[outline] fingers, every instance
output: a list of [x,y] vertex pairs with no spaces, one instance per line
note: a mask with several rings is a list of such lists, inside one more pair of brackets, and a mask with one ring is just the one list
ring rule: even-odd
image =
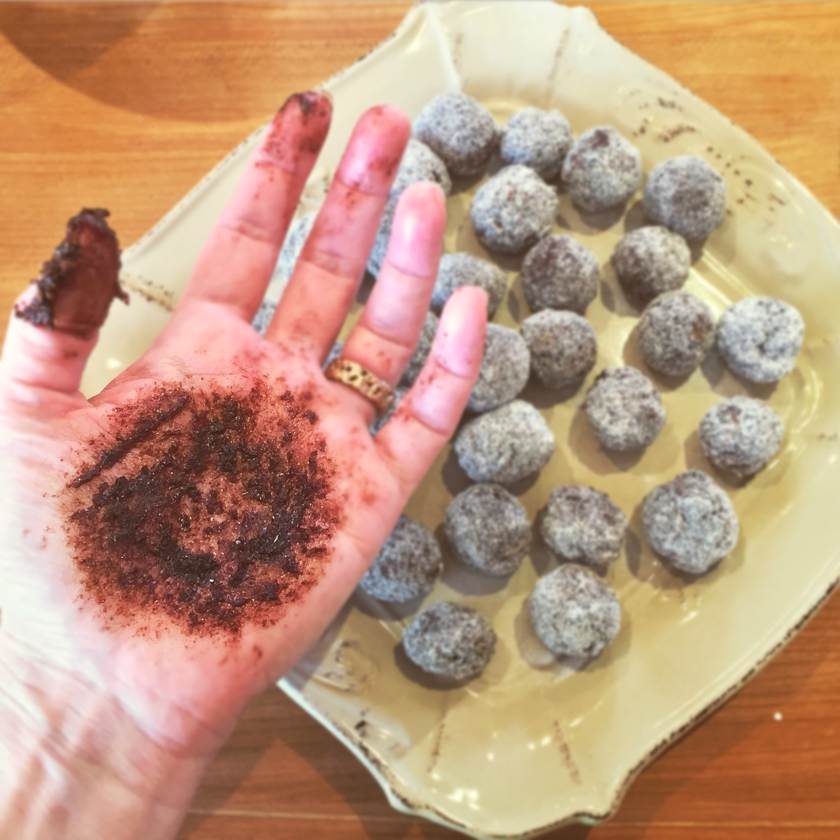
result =
[[294,344],[297,349],[321,362],[326,356],[345,319],[360,283],[388,196],[410,133],[409,119],[396,108],[383,106],[368,110],[358,122],[314,225],[266,334],[268,340],[287,345]]
[[[0,368],[3,379],[10,383],[66,394],[74,394],[78,391],[85,365],[96,344],[98,332],[86,338],[81,338],[70,333],[34,325],[12,315],[7,331]],[[30,287],[17,300],[15,309],[22,308],[36,296],[35,287]]]
[[290,222],[305,184],[328,132],[332,111],[331,102],[325,94],[316,91],[292,95],[274,118],[240,181],[213,229],[201,252],[182,300],[186,302],[198,300],[219,303],[229,307],[244,319],[253,320],[273,271]]
[[[431,183],[417,183],[408,188],[401,197],[396,211],[387,254],[381,272],[360,318],[348,337],[341,354],[343,358],[355,361],[392,386],[396,385],[413,353],[422,328],[436,278],[446,221],[445,198],[439,187]],[[357,394],[359,409],[369,415],[367,422],[373,419],[372,403]]]
[[415,384],[401,402],[394,416],[373,439],[381,456],[397,479],[406,496],[413,491],[456,428],[477,378],[482,358],[486,325],[487,293],[475,287],[462,287],[452,295],[445,306],[429,357]]

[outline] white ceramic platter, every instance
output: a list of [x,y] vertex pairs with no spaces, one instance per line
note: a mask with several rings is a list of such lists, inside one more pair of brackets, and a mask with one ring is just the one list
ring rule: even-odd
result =
[[[608,493],[631,519],[626,551],[608,578],[620,594],[625,619],[618,639],[595,663],[558,663],[535,640],[522,606],[536,579],[556,563],[539,544],[511,579],[488,581],[447,557],[444,574],[426,603],[446,597],[473,606],[491,620],[500,640],[497,652],[484,676],[462,688],[446,690],[424,678],[401,654],[399,635],[419,605],[396,611],[355,595],[322,641],[280,685],[357,754],[381,783],[393,805],[481,837],[525,837],[570,821],[603,821],[615,810],[631,779],[664,748],[734,692],[787,642],[832,591],[840,575],[835,499],[840,480],[834,442],[840,431],[840,359],[836,313],[840,311],[840,227],[818,202],[750,137],[664,74],[625,49],[599,28],[591,12],[542,2],[456,2],[415,7],[391,39],[324,85],[335,97],[335,123],[301,212],[316,203],[357,118],[369,106],[388,101],[413,115],[438,92],[461,88],[486,103],[501,121],[524,105],[560,108],[577,133],[596,124],[612,124],[641,149],[645,171],[664,158],[690,152],[706,159],[728,180],[728,218],[695,262],[687,286],[719,312],[730,301],[757,294],[777,296],[797,306],[806,319],[806,343],[796,370],[776,387],[746,388],[713,358],[679,387],[659,383],[669,420],[665,432],[640,458],[613,458],[598,448],[580,411],[583,392],[559,404],[533,388],[529,393],[557,433],[558,451],[538,479],[517,489],[533,517],[557,483],[586,483]],[[724,483],[741,520],[742,536],[735,553],[712,574],[697,581],[675,576],[656,559],[642,541],[637,507],[647,490],[691,466],[711,471],[698,448],[695,430],[704,412],[721,399],[741,392],[763,397],[784,417],[788,432],[783,450],[765,471],[744,487]],[[93,393],[148,347],[183,288],[197,252],[257,141],[259,131],[223,162],[145,238],[124,253],[124,281],[136,293],[131,308],[114,307],[84,384]],[[609,253],[626,228],[640,221],[639,207],[609,226],[591,227],[562,195],[557,230],[569,231],[597,254],[604,270],[601,294],[586,312],[601,340],[598,365],[638,364],[632,332],[638,314],[626,304],[609,265]],[[438,530],[447,504],[466,482],[448,451],[410,502],[407,513]],[[464,216],[474,184],[450,198],[447,248],[483,254]],[[516,326],[528,313],[516,278],[517,260],[506,260],[511,292],[496,321]]]

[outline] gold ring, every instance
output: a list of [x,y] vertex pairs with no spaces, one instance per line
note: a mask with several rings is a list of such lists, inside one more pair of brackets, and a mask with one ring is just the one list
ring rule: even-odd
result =
[[391,407],[395,399],[395,392],[389,385],[381,380],[368,370],[356,362],[340,358],[332,361],[325,370],[326,378],[349,386],[357,391],[373,403],[380,417],[386,414]]

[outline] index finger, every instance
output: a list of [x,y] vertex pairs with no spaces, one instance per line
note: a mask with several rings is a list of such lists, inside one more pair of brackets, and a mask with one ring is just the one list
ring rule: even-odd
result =
[[274,117],[228,203],[216,223],[201,252],[181,301],[188,302],[199,300],[223,304],[250,322],[258,309],[275,266],[287,230],[307,180],[328,132],[332,114],[332,103],[322,91],[293,94]]

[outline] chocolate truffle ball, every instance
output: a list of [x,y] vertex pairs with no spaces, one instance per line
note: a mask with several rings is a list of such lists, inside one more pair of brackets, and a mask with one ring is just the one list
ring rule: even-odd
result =
[[654,221],[689,240],[696,241],[705,239],[724,222],[726,211],[726,185],[724,180],[708,163],[697,157],[686,155],[668,159],[655,165],[649,174],[644,190],[643,203],[646,214]]
[[429,355],[438,327],[438,318],[431,312],[427,312],[418,342],[414,352],[400,380],[399,385],[406,387],[413,385],[420,373]]
[[548,546],[563,559],[589,566],[600,572],[606,571],[607,567],[618,558],[627,526],[627,518],[607,495],[583,485],[559,486],[551,492],[547,505],[541,512],[539,518],[540,533]]
[[605,448],[618,451],[632,451],[649,446],[658,435],[665,424],[665,413],[659,394],[649,379],[633,367],[605,368],[595,380],[586,397],[584,405],[590,423],[599,441]]
[[792,306],[782,301],[768,297],[758,297],[746,299],[731,305],[722,313],[717,330],[717,348],[730,370],[748,380],[759,383],[775,382],[793,370],[804,338],[804,324],[800,313]]
[[263,299],[252,321],[252,325],[259,335],[264,336],[277,308],[277,304],[271,301]]
[[717,405],[708,411],[701,421],[698,434],[704,453],[715,466],[742,478],[758,473],[779,450],[785,431],[783,422],[772,408],[761,400],[740,396],[736,396]]
[[489,411],[511,401],[522,391],[528,380],[530,369],[530,354],[525,341],[515,330],[496,324],[488,324],[485,339],[484,353],[477,380],[466,407],[476,413]]
[[471,608],[442,600],[421,611],[403,633],[402,645],[409,658],[425,671],[457,680],[473,679],[483,672],[495,652],[496,636],[489,621]]
[[518,569],[529,548],[531,537],[531,527],[525,508],[517,499],[501,486],[494,484],[478,484],[470,487],[455,497],[446,511],[444,523],[445,534],[457,557],[465,564],[489,575],[498,576],[510,575]]
[[560,174],[563,161],[573,142],[571,126],[566,118],[558,110],[544,111],[531,107],[518,112],[509,119],[502,132],[501,149],[502,159],[508,164],[518,164],[530,167],[545,181],[554,181]]
[[521,334],[530,351],[531,371],[546,388],[560,390],[580,383],[595,365],[597,356],[597,338],[594,330],[586,319],[572,311],[543,310],[525,319],[521,326]]
[[490,250],[505,253],[519,253],[534,245],[537,241],[548,234],[553,224],[558,202],[556,191],[544,183],[531,168],[519,165],[513,165],[504,168],[479,188],[472,200],[470,214],[475,232],[480,242]]
[[555,449],[555,438],[550,428],[534,406],[521,400],[514,401],[465,423],[455,440],[454,448],[461,467],[473,481],[484,482],[512,483],[538,472],[548,463]]
[[310,212],[294,220],[290,226],[279,256],[274,275],[282,278],[283,284],[290,278],[307,239],[314,225],[318,212]]
[[656,552],[672,562],[674,566],[685,572],[696,575],[705,573],[732,551],[738,541],[739,525],[734,509],[725,492],[706,474],[692,469],[678,476],[670,482],[654,489],[643,499],[642,510],[643,526],[646,538]]
[[641,155],[635,147],[612,127],[602,126],[590,129],[582,133],[572,146],[565,159],[562,168],[562,178],[570,197],[577,206],[588,212],[598,212],[622,205],[632,196],[641,185],[642,179]]
[[360,581],[360,587],[367,594],[377,599],[390,602],[404,602],[429,594],[442,567],[442,555],[435,537],[424,525],[401,515],[395,527],[375,559]]
[[583,314],[591,301],[596,297],[600,278],[598,261],[594,254],[570,236],[561,234],[548,236],[529,251],[523,262],[520,278],[524,295],[532,311],[547,309],[567,309]]
[[576,565],[563,565],[538,581],[527,602],[532,623],[537,636],[555,655],[592,658],[598,656],[618,633],[621,623],[621,608],[615,592],[591,572]]
[[661,294],[681,288],[689,275],[691,259],[690,249],[683,238],[661,226],[642,227],[626,235],[616,246],[611,257],[613,268],[627,298],[637,306],[644,306]]
[[452,182],[444,162],[430,147],[416,139],[411,138],[408,143],[390,191],[391,196],[400,195],[412,184],[420,182],[431,182],[439,185],[446,196],[450,195],[452,188]]
[[435,97],[422,109],[414,124],[413,131],[414,137],[429,146],[445,164],[453,176],[464,176],[476,174],[484,168],[498,147],[499,131],[491,114],[478,101],[467,95],[459,92],[450,92]]
[[676,377],[690,374],[702,362],[715,340],[715,326],[712,313],[705,303],[690,293],[681,290],[660,295],[644,311],[638,325],[638,340],[639,348],[646,364],[655,371],[666,376]]
[[492,318],[503,299],[507,288],[507,279],[504,271],[492,263],[478,258],[468,253],[461,252],[452,254],[445,254],[441,256],[436,282],[432,293],[431,308],[439,314],[446,302],[455,290],[463,286],[476,286],[484,290],[488,297],[488,318]]

